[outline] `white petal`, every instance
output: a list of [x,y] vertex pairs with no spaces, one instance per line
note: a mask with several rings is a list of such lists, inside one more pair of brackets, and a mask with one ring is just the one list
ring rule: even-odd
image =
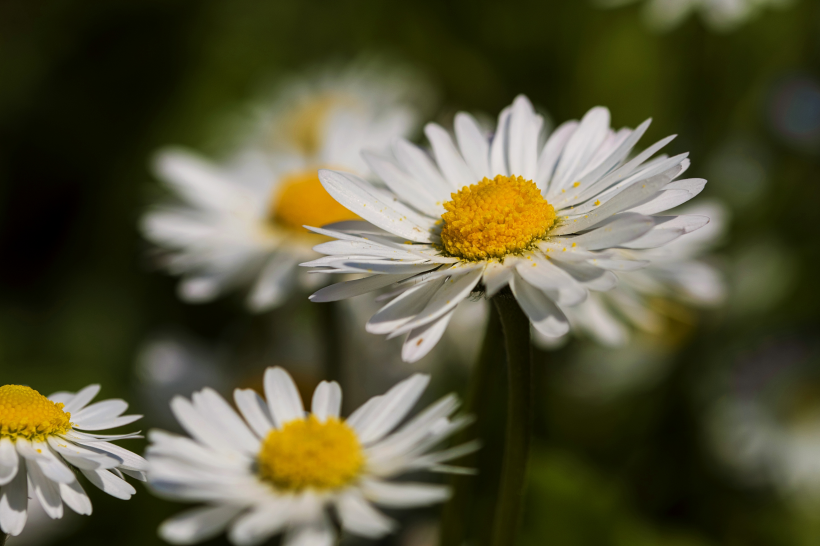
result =
[[329,194],[341,204],[356,214],[375,225],[392,233],[413,241],[425,243],[432,242],[431,235],[427,226],[422,226],[414,222],[393,203],[385,201],[366,181],[352,174],[322,169],[318,173],[323,186]]
[[417,317],[395,330],[391,336],[395,336],[408,332],[442,317],[456,307],[464,298],[468,297],[481,278],[483,268],[469,270],[458,276],[454,275],[448,279],[444,283]]
[[250,546],[260,544],[281,531],[292,515],[293,505],[289,498],[272,498],[267,502],[257,506],[247,513],[238,518],[231,527],[228,535],[231,542],[238,546]]
[[398,139],[393,146],[393,153],[409,174],[433,196],[440,202],[448,201],[450,192],[459,189],[452,186],[444,178],[426,152],[404,139]]
[[94,485],[106,493],[116,498],[123,500],[128,500],[137,492],[130,484],[116,476],[107,470],[92,470],[80,469],[84,476]]
[[215,450],[223,453],[236,451],[231,444],[231,437],[222,430],[217,427],[196,409],[192,403],[179,396],[175,396],[171,402],[171,409],[179,423],[190,436],[205,445]]
[[394,508],[410,508],[428,505],[446,501],[450,496],[450,489],[444,486],[418,483],[394,483],[376,480],[367,480],[362,485],[363,494],[369,500],[379,505]]
[[576,130],[579,124],[575,121],[570,121],[562,124],[551,134],[539,156],[536,168],[537,172],[536,176],[533,180],[544,195],[550,195],[549,191],[549,184],[555,169],[555,167],[567,142],[572,136]]
[[[76,479],[74,474],[64,462],[54,454],[47,444],[40,442],[32,442],[23,438],[16,439],[16,447],[19,454],[30,462],[36,462],[39,469],[51,480],[60,483],[70,483]],[[29,468],[36,465],[30,464]]]
[[67,440],[50,437],[48,439],[49,445],[63,458],[72,465],[79,468],[95,469],[108,468],[114,468],[123,463],[122,459],[112,456],[105,452],[94,447],[83,447]]
[[213,426],[221,430],[230,437],[230,442],[235,448],[240,449],[253,456],[258,454],[260,447],[259,439],[253,434],[246,424],[220,395],[210,387],[193,394],[193,402],[200,413],[206,416]]
[[9,438],[4,437],[0,439],[0,486],[8,484],[17,474],[19,466],[19,457],[16,451],[14,444]]
[[265,438],[274,427],[272,417],[268,406],[264,399],[251,389],[236,389],[234,392],[234,401],[248,424],[260,438]]
[[556,337],[566,334],[569,330],[569,323],[563,312],[556,306],[554,302],[539,290],[528,283],[517,273],[511,281],[512,291],[517,301],[536,329],[540,332],[550,337]]
[[593,230],[571,238],[563,239],[567,242],[574,243],[587,250],[598,250],[623,245],[628,242],[634,241],[651,230],[656,223],[652,218],[632,213],[622,213],[606,224]]
[[431,194],[409,174],[404,172],[395,164],[389,160],[369,152],[363,152],[362,156],[371,168],[385,183],[389,189],[404,201],[423,213],[433,216],[438,216],[445,212],[443,208]]
[[159,529],[159,535],[166,541],[173,544],[195,544],[215,537],[223,531],[230,521],[243,511],[244,507],[238,506],[224,505],[213,507],[199,507],[178,514],[162,523]]
[[116,399],[111,399],[95,403],[86,407],[80,411],[72,414],[72,421],[80,427],[87,423],[92,424],[118,417],[127,410],[128,405],[124,400]]
[[512,111],[512,107],[506,107],[500,112],[495,134],[492,139],[490,152],[491,172],[494,175],[499,175],[510,176],[507,157],[508,145],[508,138],[510,119]]
[[536,114],[529,100],[523,95],[518,95],[513,103],[510,120],[508,149],[507,156],[511,175],[521,176],[529,181],[535,178],[537,173],[537,163],[539,134],[543,124],[543,119]]
[[327,521],[320,522],[309,525],[301,525],[289,531],[284,541],[282,546],[333,546],[336,542],[336,536],[334,531]]
[[379,398],[378,403],[373,405],[372,411],[368,413],[368,418],[354,421],[352,416],[347,423],[358,432],[360,443],[367,444],[377,441],[396,427],[405,417],[416,403],[428,384],[430,379],[428,375],[416,374],[396,385]]
[[290,375],[282,367],[273,367],[266,370],[264,376],[264,385],[267,402],[276,427],[280,428],[286,423],[293,420],[304,418],[305,413],[301,398],[297,388]]
[[490,169],[489,162],[489,143],[473,117],[467,113],[461,112],[455,115],[454,126],[455,132],[461,154],[471,170],[475,183],[485,177],[490,178],[494,176]]
[[91,445],[84,445],[85,448],[90,449],[99,450],[108,454],[121,460],[121,462],[116,468],[123,471],[143,472],[148,470],[148,463],[143,457],[120,446],[106,442],[97,442]]
[[552,262],[558,267],[569,273],[572,277],[589,289],[599,291],[607,291],[615,287],[618,282],[617,276],[613,273],[602,268],[593,266],[588,263],[577,263],[563,262],[556,259]]
[[365,327],[368,332],[375,334],[388,334],[409,321],[423,311],[433,296],[444,283],[446,279],[441,279],[419,284],[404,292],[382,308],[370,318]]
[[571,306],[576,305],[585,300],[588,294],[586,289],[566,272],[540,256],[534,254],[531,260],[521,260],[516,268],[516,273],[529,283],[547,294],[559,304]]
[[395,523],[377,510],[363,498],[360,492],[352,490],[342,495],[336,502],[338,512],[343,528],[355,534],[374,539],[379,538],[391,532],[395,527]]
[[643,249],[654,248],[668,243],[684,234],[689,233],[698,229],[709,223],[709,218],[704,216],[692,215],[683,215],[675,217],[653,217],[657,225],[640,237],[622,245],[627,248],[638,249]]
[[585,303],[572,309],[573,315],[579,319],[579,326],[598,342],[606,346],[620,346],[626,343],[629,337],[629,333],[626,327],[608,311],[598,297],[592,297]]
[[326,302],[337,301],[361,295],[390,285],[401,280],[408,278],[411,275],[403,274],[399,275],[383,274],[334,284],[319,290],[309,297],[310,301],[319,302]]
[[617,148],[613,149],[599,165],[582,176],[579,181],[581,186],[585,186],[598,180],[624,159],[644,134],[650,125],[652,120],[648,119],[628,135]]
[[77,514],[84,515],[90,515],[92,512],[92,504],[86,493],[80,484],[76,480],[69,484],[59,484],[59,493],[64,503]]
[[332,382],[322,381],[315,390],[311,406],[311,412],[321,423],[330,417],[338,418],[340,414],[342,399],[342,390],[338,383],[334,381]]
[[550,186],[550,193],[555,193],[569,186],[581,173],[585,168],[587,163],[592,157],[606,137],[609,129],[610,117],[609,111],[602,107],[596,107],[587,112],[577,129],[567,143],[557,167],[553,181]]
[[36,497],[44,510],[49,517],[53,519],[60,519],[63,515],[63,505],[59,490],[58,484],[52,481],[43,473],[41,468],[37,461],[31,460],[27,460],[27,467],[28,475],[30,480]]
[[508,285],[515,269],[513,265],[517,260],[514,258],[508,258],[504,264],[496,262],[488,262],[484,271],[482,279],[486,292],[486,297],[490,298],[503,288]]
[[0,531],[4,532],[12,536],[17,536],[21,533],[25,526],[27,518],[28,492],[28,485],[26,464],[25,460],[20,460],[18,472],[12,481],[0,488]]
[[63,411],[72,413],[73,414],[79,411],[87,405],[90,401],[94,399],[101,389],[100,385],[96,384],[92,384],[79,391],[71,400],[71,401],[65,404]]
[[455,309],[448,313],[433,322],[424,325],[409,332],[402,347],[402,360],[409,363],[416,362],[428,354],[439,341],[443,335],[455,311]]
[[454,188],[460,189],[476,182],[471,171],[464,160],[459,153],[449,134],[440,126],[434,123],[430,123],[425,126],[425,133],[431,144],[438,165],[445,177]]

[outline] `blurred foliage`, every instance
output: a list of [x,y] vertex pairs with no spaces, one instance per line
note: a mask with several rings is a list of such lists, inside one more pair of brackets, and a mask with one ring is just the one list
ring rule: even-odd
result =
[[[561,371],[575,357],[577,343],[555,353],[540,353],[538,448],[534,454],[524,544],[705,546],[710,545],[801,546],[818,543],[820,523],[795,509],[769,487],[748,488],[731,478],[710,454],[701,431],[712,379],[769,339],[785,336],[816,337],[820,295],[812,272],[820,262],[816,208],[820,200],[820,143],[784,133],[777,119],[781,101],[802,120],[810,118],[782,87],[798,79],[816,87],[820,78],[820,2],[801,0],[793,9],[769,13],[732,34],[712,35],[694,18],[672,33],[657,35],[643,27],[636,7],[599,11],[586,2],[403,1],[102,0],[36,2],[9,0],[0,2],[0,168],[0,383],[26,383],[44,392],[101,382],[104,396],[133,396],[135,355],[141,343],[159,329],[180,325],[206,340],[243,348],[264,335],[268,317],[245,317],[238,301],[230,298],[204,306],[184,305],[175,298],[175,279],[151,271],[135,224],[143,208],[159,194],[146,168],[151,152],[172,142],[218,153],[220,123],[268,84],[311,64],[375,53],[420,67],[440,86],[445,107],[438,116],[445,121],[459,108],[494,114],[522,92],[557,121],[578,117],[596,103],[610,107],[615,125],[636,125],[649,116],[656,119],[645,141],[678,133],[668,152],[691,151],[691,175],[711,179],[703,195],[725,199],[734,212],[730,239],[723,251],[727,271],[737,280],[727,309],[706,314],[676,350],[669,373],[652,386],[607,401],[580,399],[561,388]],[[159,501],[143,491],[127,505],[91,490],[96,513],[59,544],[152,544],[160,520],[181,507]],[[437,389],[463,388],[466,370],[453,370],[436,375]],[[302,307],[279,316],[308,320],[312,310]]]

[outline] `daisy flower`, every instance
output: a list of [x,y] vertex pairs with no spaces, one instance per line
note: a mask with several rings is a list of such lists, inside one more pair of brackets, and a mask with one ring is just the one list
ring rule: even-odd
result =
[[542,120],[526,97],[520,95],[500,116],[494,136],[486,136],[472,116],[461,112],[455,119],[455,143],[445,128],[428,123],[425,132],[432,146],[433,156],[403,139],[395,141],[390,156],[365,152],[365,158],[390,190],[382,190],[352,173],[328,170],[318,173],[323,185],[336,200],[369,222],[346,222],[313,231],[338,239],[314,247],[326,257],[303,264],[325,273],[360,273],[367,277],[323,288],[310,297],[314,301],[335,301],[389,286],[388,301],[367,323],[367,331],[392,337],[406,334],[402,358],[411,362],[420,359],[439,341],[457,305],[477,290],[491,297],[508,285],[535,329],[549,337],[564,335],[570,324],[561,307],[581,304],[590,292],[614,288],[618,277],[610,270],[631,270],[646,264],[622,249],[646,249],[661,246],[708,223],[704,216],[650,216],[687,201],[703,188],[703,180],[675,180],[690,165],[686,155],[652,157],[674,137],[666,138],[630,158],[630,152],[649,125],[648,120],[636,129],[610,130],[610,114],[606,108],[592,108],[581,121],[566,122],[545,139]]
[[[727,288],[721,272],[713,265],[702,259],[702,255],[712,248],[725,234],[727,210],[719,202],[709,202],[682,209],[680,213],[710,218],[710,223],[701,229],[683,236],[659,248],[644,250],[622,250],[621,254],[647,263],[645,268],[617,273],[619,284],[608,292],[593,292],[583,304],[562,309],[572,325],[572,331],[584,333],[603,345],[618,346],[626,344],[630,338],[630,326],[655,336],[664,333],[671,318],[690,307],[710,308],[723,304],[727,295]],[[534,339],[543,348],[549,348],[559,343],[561,338],[544,336],[535,331]]]
[[91,483],[110,495],[123,500],[129,499],[137,491],[123,479],[125,474],[144,482],[147,463],[142,457],[109,442],[116,440],[141,437],[135,433],[120,435],[99,435],[96,431],[115,428],[134,422],[142,416],[122,415],[129,405],[122,400],[113,399],[90,404],[101,388],[93,384],[76,393],[58,392],[46,397],[27,386],[5,385],[0,387],[0,531],[15,537],[22,532],[26,524],[29,496],[36,498],[47,515],[53,519],[61,518],[66,505],[78,514],[89,515],[92,511],[91,503],[78,479],[78,471]]
[[316,174],[318,167],[328,166],[367,176],[367,170],[358,153],[362,147],[379,147],[392,138],[409,134],[417,124],[413,102],[418,84],[397,73],[384,74],[374,69],[356,66],[341,72],[326,72],[291,83],[279,92],[272,105],[259,108],[249,141],[225,163],[215,163],[184,149],[166,149],[157,155],[153,171],[178,198],[177,203],[165,203],[151,209],[142,220],[141,227],[146,238],[165,250],[164,265],[173,274],[183,276],[178,290],[180,298],[191,303],[207,302],[232,289],[248,286],[247,306],[253,311],[263,311],[275,307],[285,299],[298,279],[304,283],[308,277],[297,278],[298,262],[315,257],[310,248],[322,239],[304,229],[303,225],[320,225],[357,217],[325,193]]
[[[644,9],[644,15],[648,25],[656,30],[663,31],[669,30],[681,24],[691,13],[699,11],[710,28],[719,31],[726,31],[734,29],[757,15],[766,7],[783,8],[793,4],[795,0],[647,0]],[[606,7],[615,7],[635,2],[637,0],[598,0],[599,4]]]
[[240,416],[214,390],[206,389],[194,394],[191,401],[178,397],[171,402],[174,413],[191,438],[152,430],[148,452],[150,486],[160,495],[174,500],[201,501],[206,505],[178,515],[160,526],[160,536],[174,544],[190,544],[208,539],[228,529],[228,538],[236,545],[259,544],[277,534],[284,533],[284,546],[333,545],[336,533],[327,510],[333,507],[343,530],[362,536],[376,538],[391,532],[397,525],[373,506],[406,508],[444,501],[450,495],[447,487],[420,483],[395,483],[391,478],[410,471],[459,471],[442,464],[475,450],[476,445],[468,444],[442,451],[430,452],[436,445],[469,423],[469,417],[450,418],[459,405],[455,395],[445,397],[396,430],[429,383],[429,376],[415,375],[395,386],[385,394],[372,398],[345,420],[340,417],[342,391],[336,382],[322,382],[313,394],[311,413],[306,414],[297,388],[286,370],[270,367],[264,375],[265,401],[251,389],[237,389],[233,394]]

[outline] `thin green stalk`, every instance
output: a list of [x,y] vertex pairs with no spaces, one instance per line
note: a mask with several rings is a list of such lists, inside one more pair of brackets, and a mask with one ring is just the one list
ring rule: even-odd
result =
[[0,546],[4,546],[8,537],[8,535],[1,532],[0,533]]
[[487,444],[497,435],[493,433],[494,401],[502,394],[504,353],[501,321],[498,313],[492,305],[486,331],[478,359],[472,371],[464,406],[465,412],[475,417],[475,424],[462,431],[454,440],[454,445],[459,445],[479,438],[486,446],[476,453],[462,459],[459,464],[477,470],[477,476],[454,475],[449,482],[454,495],[443,508],[439,545],[444,546],[461,546],[469,540],[481,535],[480,523],[488,524],[492,517],[493,502],[485,502],[494,498],[500,476],[500,461],[495,460],[495,452]]
[[325,379],[329,381],[336,381],[341,383],[343,373],[342,366],[343,351],[342,330],[342,310],[338,302],[329,302],[316,305],[319,316],[318,324],[320,328],[322,359],[324,370]]
[[505,291],[492,298],[500,317],[504,334],[508,368],[507,425],[503,465],[490,544],[494,546],[507,546],[515,544],[521,521],[532,427],[533,404],[532,387],[532,359],[530,343],[530,322],[511,293]]

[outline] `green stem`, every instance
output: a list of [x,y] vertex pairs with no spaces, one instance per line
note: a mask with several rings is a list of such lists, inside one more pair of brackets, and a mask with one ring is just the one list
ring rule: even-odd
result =
[[1,532],[0,533],[0,546],[4,546],[8,537],[8,535]]
[[342,348],[342,310],[338,302],[329,302],[316,305],[319,316],[319,324],[322,341],[321,348],[325,379],[329,381],[336,381],[341,383],[343,373],[342,366],[343,353]]
[[530,322],[510,292],[506,291],[495,296],[492,300],[500,316],[504,334],[508,368],[507,426],[503,466],[491,540],[491,546],[507,546],[515,544],[521,520],[532,426],[533,405],[532,386],[532,360],[530,342]]
[[[500,476],[500,461],[495,460],[496,453],[484,442],[485,448],[461,460],[459,464],[479,471],[477,476],[454,475],[449,482],[454,495],[443,507],[439,545],[444,546],[461,546],[475,537],[486,535],[480,527],[488,525],[492,518],[493,501]],[[504,381],[503,372],[503,336],[500,316],[491,304],[485,335],[478,359],[472,371],[464,406],[465,411],[476,419],[475,425],[464,430],[454,438],[454,445],[459,445],[475,439],[490,440],[498,435],[493,433],[494,401],[504,392],[499,392]]]

